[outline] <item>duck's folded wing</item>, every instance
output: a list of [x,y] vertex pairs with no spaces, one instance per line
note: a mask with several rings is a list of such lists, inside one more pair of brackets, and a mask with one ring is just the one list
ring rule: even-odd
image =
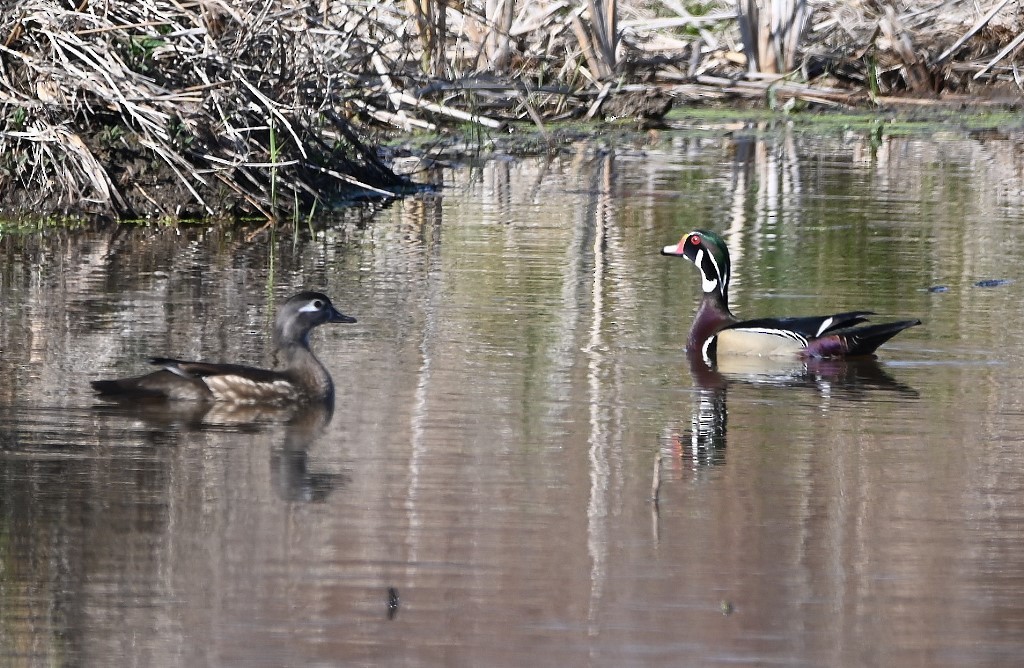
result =
[[192,382],[202,384],[214,400],[241,403],[269,402],[295,399],[301,395],[301,390],[290,375],[281,372],[242,365],[184,361],[170,358],[151,358],[152,363],[161,366],[163,370]]
[[766,318],[742,321],[731,325],[726,329],[754,330],[768,333],[775,331],[780,336],[792,336],[794,333],[807,340],[817,338],[844,328],[848,328],[867,321],[869,315],[874,315],[873,311],[853,311],[823,316],[796,317],[778,318]]
[[281,374],[276,371],[243,365],[200,362],[188,361],[171,358],[151,358],[150,363],[159,366],[168,371],[185,378],[204,379],[213,376],[231,376],[244,378],[254,382],[264,382],[271,383],[282,378]]
[[211,393],[201,378],[180,373],[166,368],[137,377],[91,381],[92,388],[101,395],[108,397],[127,400],[161,398],[167,398],[187,400],[206,400],[210,398]]

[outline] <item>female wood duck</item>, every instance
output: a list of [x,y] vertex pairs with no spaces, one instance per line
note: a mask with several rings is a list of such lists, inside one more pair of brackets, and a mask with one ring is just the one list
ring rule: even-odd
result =
[[711,365],[722,355],[790,356],[816,358],[870,355],[882,344],[906,328],[921,324],[918,319],[857,327],[875,313],[868,311],[856,311],[816,317],[770,318],[740,321],[729,311],[727,294],[730,276],[730,260],[726,244],[717,234],[703,230],[695,230],[685,235],[676,245],[665,246],[661,254],[687,258],[701,271],[703,297],[689,333],[686,351],[699,354],[705,363]]
[[162,399],[249,404],[320,402],[332,403],[334,390],[331,376],[309,348],[309,335],[314,328],[324,323],[355,323],[356,319],[338,312],[325,294],[315,292],[301,292],[282,304],[275,322],[275,338],[282,370],[269,370],[240,365],[191,362],[167,358],[154,358],[150,361],[162,369],[146,375],[124,379],[92,381],[91,386],[102,396],[113,399]]

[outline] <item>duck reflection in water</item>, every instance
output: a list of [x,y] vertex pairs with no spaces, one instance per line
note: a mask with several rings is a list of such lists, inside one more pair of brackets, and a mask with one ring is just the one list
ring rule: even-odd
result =
[[228,439],[232,434],[265,435],[271,443],[270,474],[272,484],[279,498],[286,501],[319,502],[326,500],[333,491],[347,484],[349,478],[346,473],[314,470],[311,466],[309,451],[324,434],[333,417],[333,401],[294,405],[246,405],[194,402],[157,402],[150,400],[122,401],[98,404],[93,409],[107,418],[141,420],[149,429],[147,436],[154,445],[173,445],[177,435],[198,431],[219,433]]
[[[331,492],[349,482],[349,476],[344,473],[325,471],[319,472],[310,470],[309,459],[309,448],[324,432],[331,419],[331,412],[324,406],[309,406],[301,413],[293,417],[286,425],[281,445],[274,448],[271,457],[271,479],[278,496],[284,501],[311,502],[321,502],[327,499]],[[317,410],[324,410],[320,415]]]
[[892,377],[874,357],[785,359],[750,356],[720,360],[713,366],[709,366],[698,352],[688,351],[687,356],[695,391],[691,422],[689,431],[670,430],[665,447],[677,467],[694,470],[724,464],[728,425],[728,389],[763,387],[791,390],[809,389],[815,391],[826,401],[836,399],[854,401],[863,400],[875,392],[890,392],[907,399],[918,398],[917,391]]

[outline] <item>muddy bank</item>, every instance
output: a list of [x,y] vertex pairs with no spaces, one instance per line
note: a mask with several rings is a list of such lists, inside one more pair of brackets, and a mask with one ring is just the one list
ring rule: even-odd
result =
[[933,116],[936,122],[958,122],[950,111],[1019,108],[1022,96],[1014,58],[1024,36],[1024,21],[1007,2],[885,5],[818,2],[792,2],[792,16],[771,16],[776,4],[713,2],[698,9],[674,3],[593,2],[577,6],[541,3],[394,3],[204,2],[186,6],[161,0],[117,1],[71,8],[52,0],[0,1],[0,216],[72,215],[119,219],[238,219],[256,217],[274,222],[299,222],[353,198],[402,196],[417,187],[391,160],[567,150],[582,140],[636,133],[635,142],[679,122],[694,107],[761,109],[795,118],[810,113],[867,110],[881,118]]

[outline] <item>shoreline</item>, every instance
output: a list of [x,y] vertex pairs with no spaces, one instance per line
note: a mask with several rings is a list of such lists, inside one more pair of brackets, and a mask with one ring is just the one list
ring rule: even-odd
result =
[[[522,5],[520,14],[490,17],[472,2],[431,15],[430,4],[379,4],[368,13],[353,5],[325,2],[317,11],[276,0],[258,17],[225,9],[171,7],[154,0],[111,0],[102,14],[87,5],[71,11],[53,0],[0,1],[0,70],[0,216],[73,216],[102,220],[239,220],[258,216],[272,224],[301,224],[339,201],[375,193],[386,198],[418,188],[387,162],[396,156],[438,160],[500,151],[512,154],[552,151],[579,140],[659,131],[696,112],[793,119],[870,116],[959,125],[1024,108],[1024,91],[1012,58],[1024,39],[1024,22],[1002,0],[949,12],[912,2],[900,13],[823,1],[795,3],[794,32],[766,52],[764,28],[731,3],[711,2],[700,16],[676,4],[653,7],[615,0],[570,11],[560,5]],[[999,118],[997,126],[1014,125],[1014,118]],[[481,32],[481,17],[495,23]]]

